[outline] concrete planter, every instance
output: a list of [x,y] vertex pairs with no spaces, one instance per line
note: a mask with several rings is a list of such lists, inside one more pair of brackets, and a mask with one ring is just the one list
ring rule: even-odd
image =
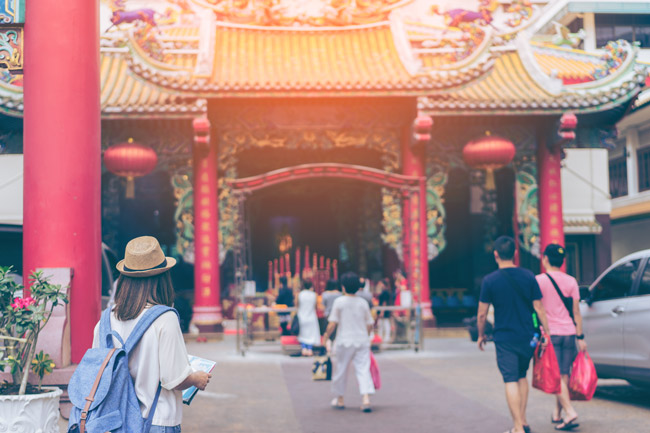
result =
[[61,389],[53,387],[43,387],[44,390],[51,391],[40,394],[14,395],[0,395],[0,432],[35,433],[59,433],[59,399],[62,393]]

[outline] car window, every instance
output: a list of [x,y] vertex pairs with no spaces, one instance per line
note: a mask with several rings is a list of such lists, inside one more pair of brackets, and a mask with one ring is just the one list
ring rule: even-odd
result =
[[602,301],[611,299],[622,298],[629,295],[634,281],[639,270],[640,264],[640,259],[624,263],[609,271],[599,282],[593,290],[592,297],[592,302]]
[[642,275],[637,294],[640,295],[650,295],[650,261],[645,267],[644,273]]

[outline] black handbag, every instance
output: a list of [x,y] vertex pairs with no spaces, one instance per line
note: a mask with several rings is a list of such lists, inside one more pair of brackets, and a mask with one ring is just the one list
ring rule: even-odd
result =
[[292,335],[299,335],[300,329],[299,319],[297,314],[293,316],[293,317],[290,328],[290,331]]

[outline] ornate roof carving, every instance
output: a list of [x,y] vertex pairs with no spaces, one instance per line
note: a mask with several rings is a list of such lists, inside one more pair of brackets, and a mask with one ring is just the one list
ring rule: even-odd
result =
[[[205,111],[203,99],[232,97],[341,96],[420,96],[420,107],[433,113],[445,114],[465,112],[546,113],[570,109],[593,111],[629,100],[637,94],[645,78],[645,67],[637,65],[635,48],[623,42],[611,43],[604,54],[595,54],[556,45],[574,44],[578,36],[560,31],[561,44],[556,44],[552,35],[534,39],[535,32],[544,27],[536,18],[548,14],[526,0],[512,0],[508,5],[494,0],[469,0],[462,9],[432,4],[429,0],[102,0],[102,104],[104,116],[186,116]],[[0,109],[15,116],[22,113],[21,76],[0,73]],[[336,14],[347,19],[332,20]]]
[[195,4],[213,12],[218,20],[225,22],[258,26],[293,27],[299,26],[304,27],[342,26],[369,24],[386,21],[392,11],[413,2],[413,0],[190,0]]

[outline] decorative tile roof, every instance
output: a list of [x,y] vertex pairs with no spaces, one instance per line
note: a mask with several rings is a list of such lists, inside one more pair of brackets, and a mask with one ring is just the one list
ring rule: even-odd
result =
[[[138,117],[153,117],[161,115],[167,117],[186,117],[206,112],[207,108],[205,101],[192,96],[169,91],[154,85],[133,74],[129,68],[125,59],[125,53],[118,50],[102,51],[100,69],[101,91],[100,98],[103,118],[131,116]],[[0,109],[6,114],[14,116],[22,116],[23,107],[22,78],[6,74],[0,82]]]
[[535,57],[541,68],[547,75],[556,77],[562,80],[565,85],[577,84],[594,81],[594,74],[597,68],[602,64],[601,55],[584,51],[565,48],[534,42],[531,43]]
[[492,69],[484,76],[461,87],[432,93],[419,98],[419,109],[434,115],[455,115],[470,112],[477,114],[551,114],[572,110],[583,113],[594,112],[608,109],[624,103],[635,97],[644,85],[647,74],[646,69],[633,61],[634,56],[630,55],[627,62],[618,70],[603,79],[570,86],[563,85],[561,81],[545,75],[541,66],[535,62],[536,56],[520,44],[520,49],[502,53],[497,59]]
[[422,69],[418,60],[409,57],[408,49],[400,47],[390,22],[332,29],[297,29],[256,27],[217,23],[209,58],[209,67],[199,71],[199,52],[192,62],[176,52],[163,63],[153,58],[136,38],[131,39],[132,58],[129,63],[135,73],[160,86],[179,91],[189,91],[205,97],[250,96],[261,94],[298,93],[305,96],[311,92],[320,96],[354,94],[366,95],[368,91],[408,95],[421,94],[423,90],[457,86],[475,79],[490,68],[491,56],[487,55],[461,69],[433,70]]

